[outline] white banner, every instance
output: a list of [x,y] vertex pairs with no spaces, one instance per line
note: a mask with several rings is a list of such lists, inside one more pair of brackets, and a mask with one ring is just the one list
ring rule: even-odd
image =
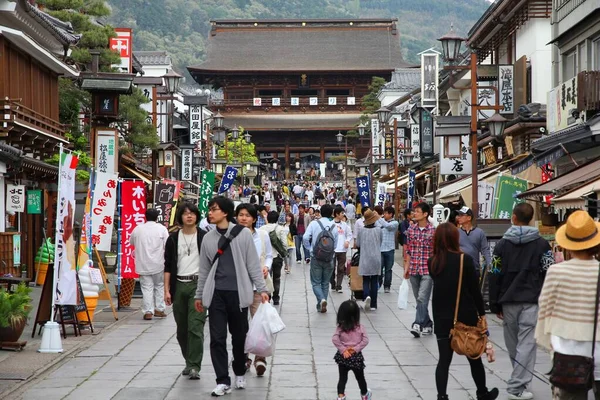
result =
[[379,123],[378,119],[372,119],[371,122],[372,152],[372,156],[375,158],[379,158],[380,154],[379,141]]
[[116,193],[118,177],[117,174],[111,174],[98,172],[96,175],[96,180],[91,212],[92,216],[91,223],[91,233],[92,243],[99,251],[111,251],[111,242],[116,202]]
[[439,57],[438,53],[429,53],[425,54],[421,54],[421,94],[423,107],[429,108],[430,110],[438,107],[438,73]]
[[197,146],[199,150],[201,150],[202,130],[202,106],[198,105],[189,105],[190,121],[189,129],[190,133],[190,144],[193,144]]
[[25,208],[25,185],[18,185],[6,184],[6,212],[24,212]]
[[478,184],[478,194],[479,210],[479,214],[478,218],[485,219],[492,218],[492,209],[494,198],[495,186],[486,182],[481,182],[481,180]]
[[[460,157],[444,157],[444,151],[440,151],[440,175],[472,175],[472,158],[469,143],[469,135],[464,135],[460,137],[462,142],[461,153],[462,153]],[[444,137],[440,137],[440,149],[444,149]]]
[[192,181],[193,153],[193,149],[182,149],[181,152],[182,165],[181,166],[181,181]]
[[54,304],[63,305],[77,305],[77,300],[76,262],[75,259],[75,242],[76,238],[73,234],[73,224],[75,217],[75,188],[76,168],[78,161],[77,157],[71,154],[66,154],[61,152],[61,163],[59,170],[55,243],[55,257],[54,280],[56,284],[53,288],[55,289],[54,298]]
[[117,172],[117,153],[116,130],[97,130],[95,169],[99,172],[113,174]]
[[375,206],[379,206],[384,207],[385,201],[386,191],[386,187],[387,185],[385,183],[377,182],[376,194],[375,201]]
[[498,75],[499,83],[499,89],[500,105],[504,106],[504,110],[500,110],[500,114],[514,114],[514,69],[513,65],[499,65],[499,71]]
[[326,163],[320,163],[319,168],[320,173],[320,177],[325,177],[326,173]]
[[420,162],[421,158],[420,153],[420,125],[417,123],[411,125],[411,142],[413,158],[413,162]]

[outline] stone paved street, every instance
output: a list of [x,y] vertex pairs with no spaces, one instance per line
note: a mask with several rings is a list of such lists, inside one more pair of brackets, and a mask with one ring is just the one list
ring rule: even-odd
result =
[[[192,398],[208,399],[215,385],[214,374],[209,355],[209,339],[205,344],[205,354],[200,381],[191,381],[179,375],[184,366],[175,337],[175,324],[171,314],[166,320],[143,321],[139,314],[100,336],[97,343],[78,354],[27,387],[26,391],[10,397],[29,400],[162,399],[170,400]],[[257,378],[253,369],[247,376],[247,390],[235,391],[226,398],[237,399],[267,400],[290,399],[307,400],[314,399],[327,400],[336,398],[337,368],[333,360],[334,348],[330,340],[335,327],[335,308],[350,296],[349,290],[331,294],[328,314],[317,314],[309,279],[308,266],[296,265],[291,275],[284,275],[282,283],[283,293],[280,311],[288,329],[278,335],[276,354],[270,360],[265,378]],[[364,352],[367,366],[366,377],[374,399],[436,399],[434,375],[437,353],[435,336],[414,339],[407,329],[414,318],[414,298],[410,297],[409,310],[398,310],[397,305],[397,291],[402,269],[396,265],[393,291],[389,295],[381,292],[379,310],[360,316],[370,335],[370,343]],[[488,373],[488,387],[500,387],[501,398],[506,398],[505,381],[511,370],[507,354],[504,350],[501,328],[497,320],[490,318],[492,340],[496,343],[498,360],[492,364],[485,362]],[[449,382],[450,399],[459,400],[475,398],[475,390],[466,359],[455,356]],[[550,399],[549,387],[534,377],[532,390],[538,399]],[[539,377],[549,369],[549,355],[539,349],[536,373]],[[346,393],[348,399],[360,399],[359,392],[354,376],[350,376]]]

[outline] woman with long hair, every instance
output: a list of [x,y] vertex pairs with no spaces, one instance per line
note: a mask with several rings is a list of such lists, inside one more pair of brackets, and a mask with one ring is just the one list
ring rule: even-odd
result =
[[287,243],[285,243],[288,253],[286,260],[286,264],[285,271],[288,275],[290,273],[296,249],[295,244],[295,237],[297,234],[297,228],[295,224],[294,218],[294,214],[290,212],[285,214],[285,221],[284,230],[286,234]]
[[[457,296],[460,295],[460,302],[457,320],[469,326],[477,326],[478,318],[485,318],[484,302],[479,287],[474,262],[470,256],[461,252],[459,242],[459,231],[453,223],[442,223],[435,229],[433,254],[428,263],[429,272],[433,280],[433,297],[432,302],[434,326],[434,332],[437,338],[439,357],[435,375],[438,394],[438,400],[448,400],[447,389],[449,370],[453,355],[450,339],[450,331],[453,327],[453,322]],[[499,392],[497,388],[487,390],[485,372],[481,357],[475,360],[467,358],[470,365],[471,373],[477,388],[477,400],[492,400],[497,398]],[[458,284],[460,273],[461,256],[463,256],[463,272],[461,294],[458,293]]]

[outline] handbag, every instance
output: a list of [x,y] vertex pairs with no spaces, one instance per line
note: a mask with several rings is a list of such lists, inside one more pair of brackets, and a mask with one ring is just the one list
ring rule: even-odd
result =
[[594,357],[596,340],[597,324],[599,310],[598,297],[600,293],[600,270],[599,272],[596,290],[596,296],[593,333],[592,342],[592,357],[562,354],[558,352],[554,352],[552,368],[550,372],[550,381],[552,385],[568,392],[573,392],[588,391],[594,387]]
[[479,359],[485,351],[488,338],[487,333],[487,322],[485,317],[480,317],[476,326],[470,326],[458,321],[457,321],[460,299],[462,284],[463,272],[464,254],[461,254],[457,296],[453,324],[453,328],[450,332],[451,340],[451,347],[457,354],[466,356],[471,359]]

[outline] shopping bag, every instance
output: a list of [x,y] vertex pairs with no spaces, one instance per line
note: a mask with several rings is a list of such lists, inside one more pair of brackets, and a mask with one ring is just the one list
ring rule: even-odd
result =
[[269,273],[265,279],[265,283],[269,294],[272,294],[274,291],[274,286],[272,278]]
[[260,305],[265,308],[265,312],[266,312],[270,330],[272,334],[276,334],[281,331],[285,329],[286,327],[274,306],[269,303],[264,303]]
[[262,357],[267,357],[273,355],[275,340],[275,336],[271,331],[270,325],[268,319],[267,303],[262,303],[255,314],[250,323],[249,329],[246,336],[245,347],[245,353],[250,353]]
[[398,308],[401,309],[407,309],[408,305],[408,298],[409,292],[408,281],[407,279],[403,279],[401,284],[399,288],[398,303]]

